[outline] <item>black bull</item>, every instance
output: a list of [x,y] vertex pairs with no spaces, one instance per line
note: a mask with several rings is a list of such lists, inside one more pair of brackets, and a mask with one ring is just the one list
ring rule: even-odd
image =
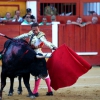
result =
[[36,58],[36,54],[35,52],[25,40],[20,40],[14,39],[16,40],[7,40],[4,45],[4,50],[2,51],[3,55],[2,60],[2,64],[1,81],[1,93],[2,95],[2,91],[6,84],[6,78],[9,77],[10,79],[11,84],[9,92],[10,93],[8,94],[13,93],[13,86],[14,78],[17,76],[21,76],[23,77],[24,83],[28,91],[29,95],[29,96],[33,96],[33,95],[31,91],[29,82],[30,74],[32,74],[34,76],[39,76],[39,75],[43,77],[46,77],[47,75],[47,71],[45,58]]

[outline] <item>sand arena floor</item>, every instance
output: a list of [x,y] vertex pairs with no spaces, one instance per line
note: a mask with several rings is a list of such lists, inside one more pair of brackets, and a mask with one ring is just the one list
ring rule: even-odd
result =
[[[92,67],[92,69],[87,73],[80,77],[77,82],[73,85],[69,87],[58,89],[57,91],[53,90],[54,94],[54,96],[47,96],[45,95],[47,91],[47,88],[44,80],[41,80],[41,81],[39,89],[39,97],[36,97],[35,100],[100,100],[100,67],[96,66],[97,67]],[[7,79],[7,84],[5,88],[4,87],[3,96],[3,100],[33,100],[31,99],[28,97],[25,96],[28,94],[28,93],[23,83],[23,91],[22,95],[18,95],[17,92],[18,81],[16,77],[15,81],[14,86],[14,92],[13,96],[8,96],[9,88],[9,79]],[[30,85],[31,85],[31,89],[33,89],[34,85],[34,78],[35,77],[31,76]]]

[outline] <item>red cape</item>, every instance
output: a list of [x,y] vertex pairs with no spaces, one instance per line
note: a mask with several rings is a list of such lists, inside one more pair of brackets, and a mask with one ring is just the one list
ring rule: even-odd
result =
[[47,66],[48,72],[50,76],[51,81],[51,85],[54,90],[56,90],[60,88],[70,86],[74,84],[80,76],[84,74],[90,69],[91,69],[92,66],[88,63],[81,57],[78,55],[72,50],[65,45],[63,45],[60,47],[52,53],[52,57],[49,58],[47,62]]

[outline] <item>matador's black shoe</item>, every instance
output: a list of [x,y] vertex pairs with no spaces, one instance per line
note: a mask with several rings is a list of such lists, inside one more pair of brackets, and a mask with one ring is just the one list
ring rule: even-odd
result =
[[38,91],[37,93],[33,93],[34,96],[36,97],[40,96],[39,95]]
[[46,96],[53,96],[53,92],[51,91],[52,92],[48,92],[47,91]]

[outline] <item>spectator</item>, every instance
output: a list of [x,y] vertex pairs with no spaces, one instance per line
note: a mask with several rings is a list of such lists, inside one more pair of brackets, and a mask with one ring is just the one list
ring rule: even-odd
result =
[[71,20],[67,20],[67,24],[72,24]]
[[0,23],[1,23],[3,19],[0,15]]
[[89,13],[89,15],[93,15],[94,12],[95,14],[95,11],[88,11]]
[[87,25],[93,23],[89,21],[87,22],[83,22],[82,18],[80,17],[78,17],[76,21],[77,22],[72,21],[71,24],[80,25],[78,26],[83,27]]
[[50,6],[46,6],[44,11],[44,15],[49,16],[53,15],[57,15],[57,10],[54,5],[55,4],[51,3]]
[[7,12],[5,17],[3,18],[2,19],[3,22],[12,22],[11,13],[9,12]]
[[31,15],[27,14],[26,15],[23,22],[22,21],[21,25],[29,25],[33,24],[32,20],[31,19]]
[[15,14],[13,18],[12,22],[23,22],[23,18],[20,16],[20,12],[21,11],[17,10],[16,9]]
[[51,16],[51,20],[52,22],[56,21],[56,16],[54,15]]
[[42,22],[38,24],[41,25],[49,25],[51,24],[47,22],[47,18],[45,17],[43,17],[42,20]]
[[56,16],[54,15],[52,15],[51,18],[51,24],[60,24],[60,22],[56,20]]
[[[32,15],[32,10],[29,8],[27,8],[26,11],[27,13],[25,14],[29,14],[31,16],[31,20],[34,22],[35,22],[35,17],[36,16]],[[24,19],[26,15],[22,17],[24,18],[22,19]]]
[[96,14],[95,12],[93,13],[92,22],[93,24],[97,24],[98,22],[97,12]]

